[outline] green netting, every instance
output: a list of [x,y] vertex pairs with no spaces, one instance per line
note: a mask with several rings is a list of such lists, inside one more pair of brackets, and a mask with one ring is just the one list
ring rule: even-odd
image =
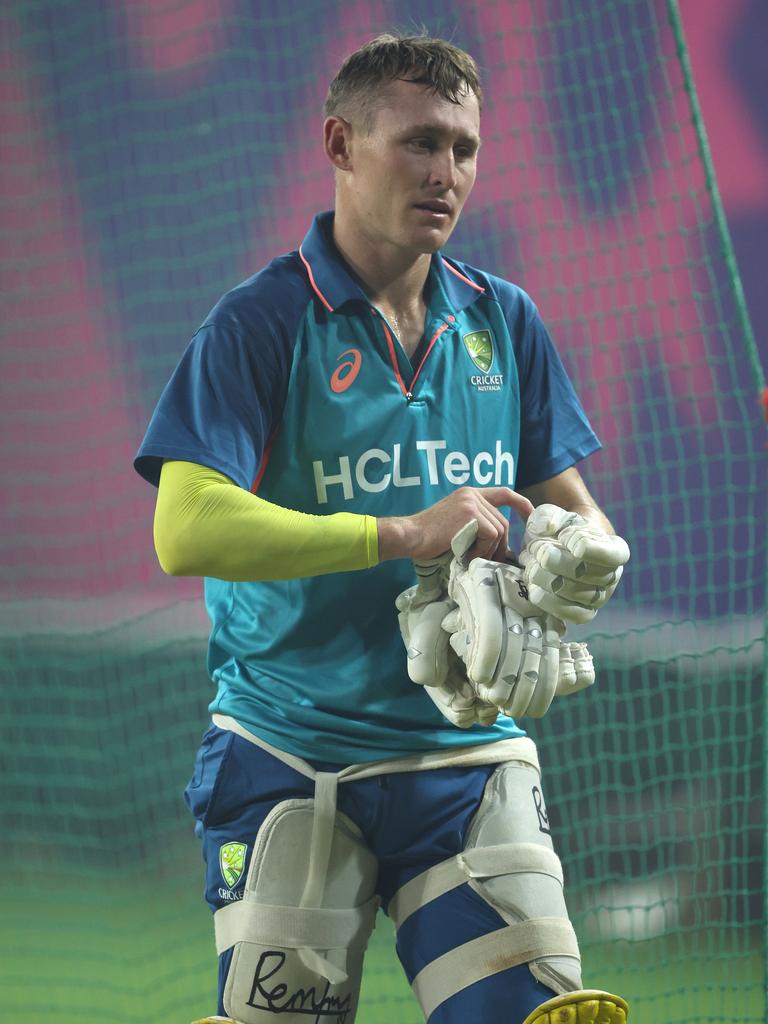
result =
[[[534,295],[606,448],[584,467],[588,482],[634,550],[622,589],[587,633],[600,675],[593,690],[558,705],[530,730],[540,747],[555,839],[565,865],[572,916],[582,944],[587,985],[616,989],[633,1001],[633,1024],[764,1020],[765,435],[757,400],[764,383],[718,198],[676,8],[647,0],[364,3],[212,1],[113,5],[93,1],[17,0],[0,14],[0,282],[3,294],[0,586],[2,829],[0,833],[0,979],[3,1019],[40,1023],[186,1021],[214,1010],[214,952],[196,845],[180,796],[206,716],[205,629],[199,583],[164,579],[151,555],[152,496],[129,467],[147,416],[191,332],[221,292],[302,238],[313,212],[332,203],[331,177],[319,151],[319,112],[327,82],[344,54],[379,30],[420,23],[470,49],[483,67],[487,92],[480,180],[449,251],[517,281]],[[368,957],[360,1022],[416,1024],[420,1016],[392,952],[391,927],[381,915]]]

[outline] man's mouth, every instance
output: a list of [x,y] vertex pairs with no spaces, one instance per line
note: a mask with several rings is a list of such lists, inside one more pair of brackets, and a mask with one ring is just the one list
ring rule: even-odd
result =
[[434,199],[415,204],[416,208],[436,214],[447,215],[451,214],[451,207],[449,203],[444,200]]

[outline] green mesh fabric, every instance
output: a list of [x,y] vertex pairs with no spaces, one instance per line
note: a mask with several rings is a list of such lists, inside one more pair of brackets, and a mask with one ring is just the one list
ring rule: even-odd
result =
[[[378,31],[421,23],[472,51],[483,70],[486,94],[479,182],[448,252],[516,281],[530,292],[551,330],[605,448],[583,467],[588,483],[632,549],[633,559],[616,597],[583,634],[597,663],[597,686],[557,705],[529,728],[540,749],[554,838],[565,866],[570,908],[583,951],[585,985],[616,990],[632,1002],[632,1024],[734,1023],[764,1020],[765,432],[758,400],[765,383],[731,251],[675,5],[645,0],[507,0],[460,3],[201,0],[183,3],[16,0],[0,13],[0,288],[3,305],[1,349],[0,662],[4,689],[0,731],[0,983],[3,1019],[39,1023],[184,1021],[215,1011],[215,956],[196,839],[181,799],[210,700],[200,582],[165,579],[153,560],[151,492],[130,469],[146,420],[185,343],[221,292],[301,240],[313,213],[332,204],[332,180],[318,143],[325,86],[344,54]],[[390,923],[381,915],[368,955],[359,1022],[414,1024],[421,1018],[395,958]]]

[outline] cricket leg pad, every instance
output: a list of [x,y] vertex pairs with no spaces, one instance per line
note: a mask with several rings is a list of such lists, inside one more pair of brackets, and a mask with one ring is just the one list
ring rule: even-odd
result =
[[467,834],[464,856],[468,858],[478,857],[489,848],[506,848],[504,871],[476,874],[469,883],[506,921],[511,931],[530,932],[539,937],[538,948],[527,960],[532,975],[556,994],[582,989],[580,954],[564,898],[562,867],[553,846],[538,768],[522,762],[509,762],[499,766],[489,778],[483,798]]
[[306,1024],[308,1017],[339,1017],[352,1024],[358,1003],[364,951],[374,923],[379,901],[375,895],[378,863],[353,821],[329,804],[311,799],[291,799],[278,804],[265,819],[257,834],[242,900],[219,909],[214,916],[218,953],[234,949],[223,990],[223,1009],[238,1024]]
[[463,852],[406,882],[390,901],[388,911],[398,931],[413,914],[419,914],[422,908],[464,883],[494,910],[506,927],[497,928],[453,948],[422,967],[411,983],[426,1019],[442,1004],[475,983],[514,966],[526,964],[533,978],[555,994],[565,994],[582,988],[580,953],[564,900],[562,867],[552,845],[538,770],[528,762],[514,761],[501,764],[490,776],[480,804],[469,827]]

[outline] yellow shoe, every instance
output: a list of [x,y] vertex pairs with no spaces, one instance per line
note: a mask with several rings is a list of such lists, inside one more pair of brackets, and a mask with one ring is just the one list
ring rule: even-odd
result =
[[527,1016],[523,1024],[627,1024],[629,1005],[621,997],[599,990],[579,990],[554,997],[539,1006]]
[[237,1022],[229,1018],[218,1016],[212,1016],[192,1022],[192,1024],[237,1024]]

